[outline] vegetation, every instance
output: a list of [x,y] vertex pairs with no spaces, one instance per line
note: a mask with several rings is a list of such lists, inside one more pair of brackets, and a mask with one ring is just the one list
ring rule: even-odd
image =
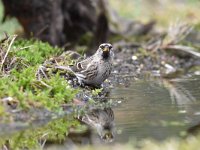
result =
[[[71,87],[64,78],[57,74],[41,80],[37,80],[36,73],[41,64],[50,59],[51,57],[60,55],[63,51],[61,48],[53,47],[46,43],[33,39],[28,40],[20,39],[15,40],[16,36],[8,36],[4,38],[1,33],[0,50],[0,101],[3,105],[0,105],[0,123],[11,122],[14,120],[10,118],[10,114],[6,106],[8,105],[17,110],[28,110],[31,108],[43,108],[53,112],[58,112],[62,111],[61,105],[71,102],[74,97],[78,92],[78,90]],[[153,18],[158,22],[159,26],[167,26],[172,21],[177,19],[188,20],[192,23],[196,24],[195,29],[199,31],[200,27],[199,19],[197,15],[200,14],[198,0],[187,1],[186,5],[182,5],[181,8],[177,9],[176,5],[170,4],[174,1],[165,1],[163,6],[167,6],[160,9],[155,6],[151,5],[147,2],[138,0],[134,1],[130,0],[125,0],[128,2],[111,0],[111,4],[116,10],[120,10],[121,15],[127,18],[132,18],[133,20],[148,21]],[[56,119],[41,128],[34,128],[17,133],[11,136],[6,136],[0,139],[0,144],[8,147],[11,149],[42,149],[43,145],[46,141],[61,143],[65,138],[71,126],[79,126],[79,124],[72,116],[69,118]],[[111,147],[109,146],[103,146],[103,149],[139,149],[138,147],[143,150],[150,149],[164,149],[180,150],[195,149],[200,146],[199,141],[200,137],[188,137],[184,139],[171,138],[162,142],[146,139],[141,141],[131,140],[125,144],[117,144]],[[8,20],[3,24],[0,25],[0,32],[5,31],[12,34],[17,30],[21,30],[20,26],[15,19]],[[141,48],[136,56],[139,57],[144,57],[149,56],[149,52]],[[103,89],[96,89],[92,91],[92,96],[97,96]],[[81,149],[98,149],[98,147],[87,146],[78,148]],[[170,42],[165,38],[163,48],[167,47]],[[87,42],[89,35],[83,37],[83,43]],[[3,9],[0,3],[0,20],[2,17],[2,13]],[[199,49],[200,48],[190,44],[189,46]],[[136,4],[139,7],[135,7]],[[80,48],[81,51],[84,48]]]
[[[26,114],[30,109],[37,108],[46,109],[51,112],[58,113],[63,112],[61,105],[68,103],[72,100],[78,91],[78,90],[71,88],[65,79],[56,74],[47,78],[41,80],[37,80],[36,75],[38,68],[45,60],[57,55],[62,52],[62,49],[54,47],[51,47],[48,43],[44,43],[40,41],[32,39],[30,40],[19,39],[15,41],[15,36],[7,37],[1,41],[0,50],[1,57],[0,86],[0,99],[1,103],[0,112],[1,119],[0,120],[0,124],[8,123],[12,124],[16,124],[18,120],[11,114],[9,110],[15,110],[22,111],[22,114],[18,115],[27,115],[28,119],[24,123],[28,125],[28,128],[31,128],[31,119],[35,120],[33,115],[29,116],[31,114]],[[57,119],[46,125],[42,128],[32,129],[35,131],[29,130],[23,131],[15,134],[10,137],[8,135],[0,139],[0,145],[12,149],[24,149],[28,148],[37,149],[42,149],[43,145],[41,144],[47,141],[56,141],[60,142],[64,139],[67,134],[70,127],[73,126],[77,126],[78,122],[74,119],[72,114],[71,119],[69,118]],[[42,116],[45,114],[38,114]],[[39,115],[34,117],[40,117]],[[47,118],[42,121],[45,121]]]
[[[38,81],[36,78],[36,72],[40,64],[42,64],[44,61],[52,56],[62,52],[62,50],[58,48],[51,47],[48,43],[44,43],[40,41],[34,40],[18,40],[13,44],[8,52],[8,48],[12,41],[8,38],[2,45],[1,50],[2,58],[1,62],[5,59],[4,63],[1,63],[1,74],[2,77],[0,81],[0,90],[1,88],[0,98],[2,99],[6,97],[11,97],[16,100],[17,100],[20,107],[27,108],[31,105],[36,106],[40,106],[52,110],[56,111],[56,109],[60,108],[61,104],[68,102],[72,100],[77,91],[71,88],[70,87],[64,78],[62,78],[58,75],[53,76],[48,79],[44,79],[43,81]],[[8,54],[6,56],[6,51]]]
[[20,150],[23,149],[43,149],[43,147],[46,142],[50,142],[54,143],[54,142],[58,143],[62,143],[68,133],[70,127],[73,126],[79,126],[79,123],[71,117],[65,117],[61,119],[57,119],[52,121],[43,127],[38,127],[36,128],[32,127],[31,129],[20,132],[13,135],[11,137],[7,135],[7,136],[2,137],[0,140],[0,145],[2,145],[2,147],[6,147],[10,149]]

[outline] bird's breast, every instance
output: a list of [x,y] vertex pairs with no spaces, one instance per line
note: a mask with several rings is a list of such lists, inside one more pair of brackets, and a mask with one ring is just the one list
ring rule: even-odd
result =
[[[96,62],[92,62],[97,65],[94,66],[98,65],[97,66],[96,71],[97,71],[95,75],[95,76],[92,77],[94,78],[89,78],[85,80],[85,82],[86,84],[99,85],[101,84],[109,77],[112,67],[111,63],[108,61],[100,60]],[[90,67],[91,69],[91,66],[87,66]]]

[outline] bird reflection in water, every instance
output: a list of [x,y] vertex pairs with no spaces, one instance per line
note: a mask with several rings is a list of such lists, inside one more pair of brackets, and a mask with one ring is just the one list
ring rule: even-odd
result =
[[78,118],[80,119],[80,120],[92,128],[96,130],[101,139],[105,142],[112,142],[114,139],[114,114],[112,109],[110,108],[95,108],[90,110],[86,113],[86,114]]

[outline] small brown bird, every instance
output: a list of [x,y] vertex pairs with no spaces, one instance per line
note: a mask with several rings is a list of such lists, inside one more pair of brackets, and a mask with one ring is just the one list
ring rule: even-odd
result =
[[100,86],[109,76],[111,72],[112,68],[112,61],[114,56],[113,49],[112,45],[108,43],[104,43],[102,44],[101,44],[95,54],[88,58],[79,62],[74,66],[71,68],[78,80],[79,84],[84,85],[84,84],[94,86]]
[[97,109],[92,109],[87,113],[83,116],[78,118],[85,123],[91,127],[96,130],[101,139],[106,142],[112,142],[114,139],[114,127],[115,129],[114,120],[114,113],[112,109],[110,108],[103,108],[105,109],[95,108]]

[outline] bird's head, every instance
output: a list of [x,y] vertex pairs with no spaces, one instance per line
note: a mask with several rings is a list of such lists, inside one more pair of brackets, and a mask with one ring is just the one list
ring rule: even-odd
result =
[[101,139],[105,142],[109,142],[107,143],[113,142],[114,138],[114,136],[113,132],[109,131],[110,132],[105,132],[101,137]]
[[104,43],[100,45],[98,50],[98,54],[99,54],[105,59],[111,57],[113,57],[114,53],[113,55],[113,46],[109,43]]

